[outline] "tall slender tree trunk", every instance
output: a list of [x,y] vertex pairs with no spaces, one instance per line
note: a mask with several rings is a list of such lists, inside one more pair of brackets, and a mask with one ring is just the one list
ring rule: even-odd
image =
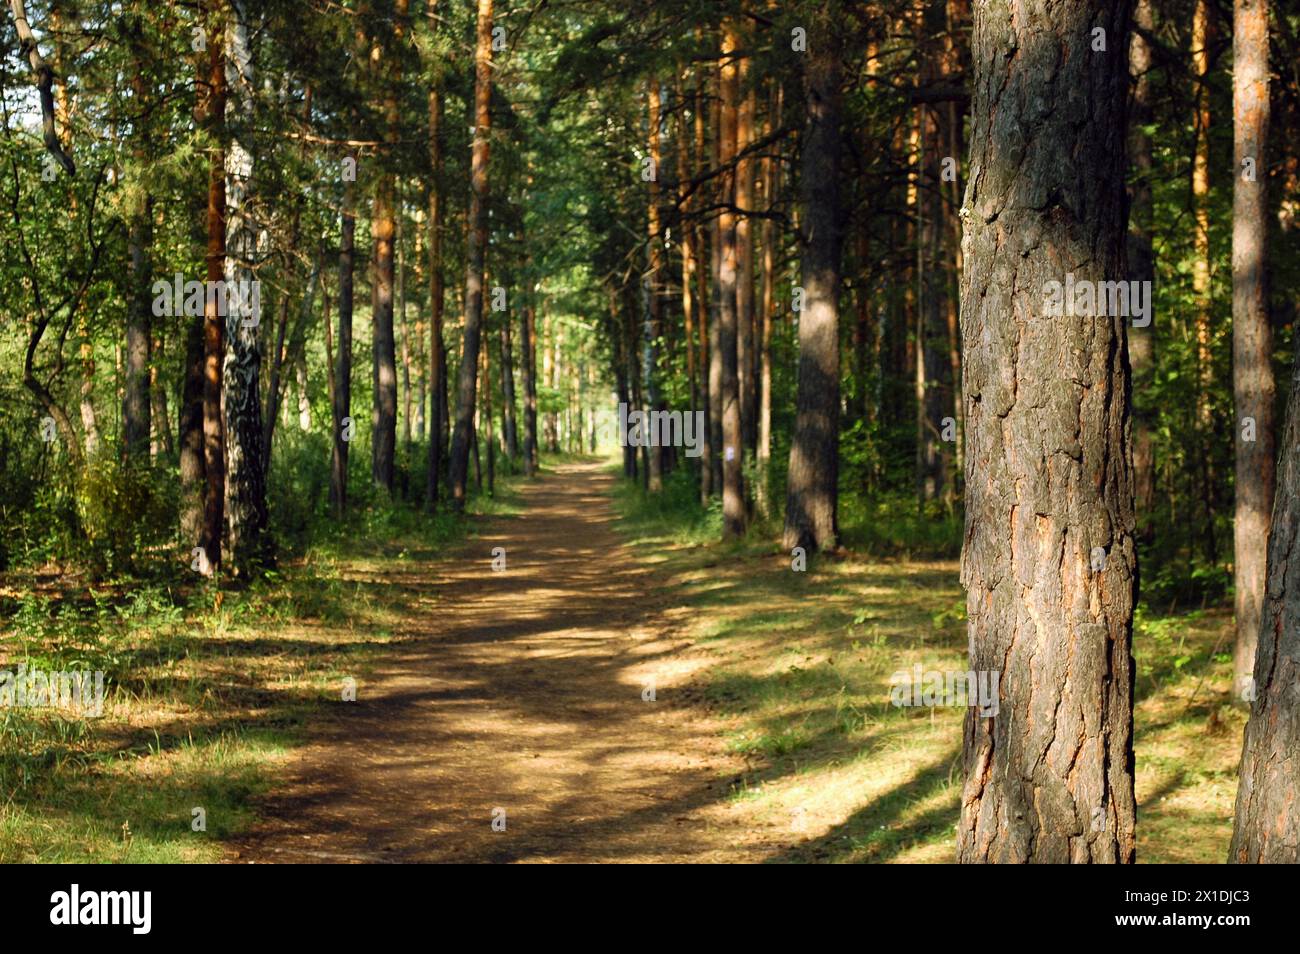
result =
[[[1300,864],[1300,700],[1300,527],[1300,339],[1299,335],[1277,471],[1277,491],[1269,542],[1267,574],[1253,674],[1254,701],[1245,734],[1235,812],[1235,822],[1228,862]],[[1255,25],[1238,23],[1238,30],[1245,26],[1248,39],[1258,35]]]
[[1232,257],[1233,301],[1233,384],[1237,423],[1235,466],[1234,565],[1236,638],[1234,654],[1234,696],[1249,700],[1266,583],[1269,526],[1274,504],[1275,443],[1273,414],[1275,391],[1272,361],[1273,348],[1268,295],[1268,255],[1267,148],[1269,120],[1269,0],[1236,0],[1234,11],[1234,146],[1235,162]]
[[[723,529],[724,539],[743,535],[746,527],[746,510],[743,482],[743,440],[738,373],[737,335],[738,315],[738,255],[735,213],[730,211],[735,199],[735,169],[721,175],[722,205],[718,219],[720,251],[719,286],[720,299],[718,345],[721,355],[721,386]],[[721,105],[719,159],[722,166],[732,162],[736,155],[738,114],[738,69],[736,52],[738,40],[734,24],[729,21],[724,24],[721,57],[720,95]]]
[[516,405],[513,346],[510,313],[502,315],[500,334],[502,397],[502,432],[506,457],[513,463],[518,453],[518,439],[516,419]]
[[842,55],[834,4],[822,8],[811,24],[806,81],[807,128],[803,148],[802,189],[805,239],[802,254],[803,310],[798,316],[799,350],[795,423],[791,443],[783,547],[830,550],[838,546],[838,440],[840,399],[839,297],[841,285],[842,228],[839,189],[839,161],[841,149]]
[[204,316],[196,315],[190,320],[186,334],[182,392],[177,423],[180,443],[179,464],[179,477],[181,489],[180,534],[187,548],[198,544],[203,533],[206,487],[204,423],[205,357],[205,336],[206,324]]
[[396,268],[397,318],[402,337],[401,355],[402,365],[403,422],[402,427],[404,451],[409,460],[412,439],[413,415],[412,368],[412,354],[410,329],[407,317],[406,302],[405,269],[401,204],[399,199],[396,232]]
[[[737,292],[737,350],[738,384],[743,447],[753,452],[757,444],[757,363],[755,325],[754,268],[754,240],[752,219],[749,214],[754,204],[754,160],[747,157],[738,160],[735,172],[735,206],[742,211],[736,216]],[[740,96],[737,112],[737,155],[747,149],[754,140],[754,116],[756,109],[756,94],[750,79],[750,58],[746,56],[738,60],[738,80]]]
[[[444,398],[447,381],[443,342],[443,314],[444,300],[442,237],[444,211],[442,173],[442,78],[435,64],[428,95],[429,167],[428,194],[428,248],[430,331],[429,364],[429,443],[426,473],[425,508],[432,513],[437,504],[444,446],[442,422],[447,415]],[[436,35],[438,28],[437,14],[438,2],[430,2],[427,11],[431,35]]]
[[385,61],[384,77],[384,167],[377,180],[373,203],[372,232],[374,251],[374,280],[372,292],[373,390],[372,435],[372,477],[377,487],[390,495],[394,487],[397,413],[397,380],[394,326],[395,232],[395,176],[391,168],[399,136],[400,119],[398,97],[400,77],[397,55],[403,40],[407,1],[395,0],[391,46],[378,38],[373,41],[371,61]]
[[[1013,19],[987,3],[976,3],[972,46],[975,65],[970,185],[966,195],[961,319],[966,420],[966,505],[962,581],[966,589],[971,670],[999,674],[998,699],[985,710],[975,705],[966,712],[958,857],[961,862],[1133,862],[1135,853],[1132,724],[1134,671],[1130,636],[1136,585],[1132,473],[1127,441],[1129,386],[1124,316],[1049,316],[1050,282],[1125,279],[1125,196],[1116,187],[1125,171],[1128,0],[1098,2],[1022,9]],[[1107,51],[1092,51],[1094,28],[1107,37]]]
[[480,350],[481,388],[482,403],[481,412],[481,422],[483,426],[484,443],[487,451],[487,488],[489,496],[494,495],[496,443],[494,429],[490,359],[491,347],[485,347]]
[[[227,305],[223,373],[225,448],[225,510],[228,566],[235,575],[247,576],[271,558],[268,523],[260,382],[261,354],[258,337],[260,306],[243,299],[238,307]],[[253,154],[250,144],[254,81],[247,0],[229,0],[230,16],[225,29],[225,72],[229,90],[227,122],[233,129],[226,157],[226,242],[225,277],[229,289],[252,289],[255,280],[256,230],[250,218]]]
[[473,425],[476,396],[477,371],[483,313],[483,282],[487,234],[488,169],[489,149],[493,0],[478,0],[475,68],[474,129],[471,166],[471,195],[468,224],[465,316],[455,429],[452,436],[450,466],[450,484],[453,507],[462,510],[465,502],[470,434]]
[[[219,313],[217,296],[210,293],[205,296],[204,319],[203,408],[203,439],[205,485],[203,515],[198,546],[204,551],[207,572],[214,574],[220,566],[225,496],[225,440],[222,409],[222,366],[225,342],[225,317]],[[210,289],[225,278],[225,224],[226,202],[225,175],[225,115],[227,94],[223,43],[215,39],[207,44],[207,67],[204,124],[209,136],[209,178],[207,214],[206,280]],[[219,36],[220,9],[214,1],[209,12],[209,35]]]
[[[662,335],[662,304],[659,285],[662,242],[660,231],[658,173],[661,160],[660,147],[660,87],[657,79],[652,78],[648,83],[647,96],[648,105],[647,144],[653,172],[648,182],[647,210],[646,269],[642,287],[644,324],[642,381],[648,422],[653,421],[652,412],[659,411],[661,405],[658,382],[659,342]],[[662,491],[664,450],[655,439],[648,449],[647,489],[654,494]],[[648,429],[651,436],[655,435],[656,429],[651,425]]]
[[[1151,48],[1142,34],[1134,29],[1130,44],[1130,72],[1133,78],[1132,108],[1129,125],[1130,173],[1130,225],[1128,243],[1129,274],[1132,280],[1154,282],[1152,160],[1152,140],[1147,128],[1152,121],[1150,70],[1152,66]],[[1154,324],[1143,328],[1129,327],[1129,353],[1135,397],[1132,428],[1136,518],[1139,538],[1149,538],[1154,531],[1153,516],[1155,477],[1153,437],[1154,416],[1149,399],[1154,363]],[[1153,30],[1152,0],[1137,0],[1134,13],[1135,25],[1149,32]]]
[[344,191],[339,258],[338,353],[334,372],[335,386],[333,447],[331,461],[330,499],[336,518],[341,518],[347,510],[348,460],[351,434],[344,431],[350,422],[351,407],[352,336],[353,332],[355,227],[354,197],[355,191],[352,181],[344,181]]
[[[772,439],[772,333],[776,310],[775,284],[777,261],[777,234],[774,220],[766,217],[762,226],[762,292],[759,325],[759,378],[756,499],[759,511],[764,517],[771,516],[770,465]],[[780,183],[780,160],[774,156],[763,163],[764,202],[769,212],[774,211]],[[783,87],[779,82],[773,85],[768,113],[764,126],[765,139],[781,122]]]
[[526,303],[521,318],[521,368],[523,377],[524,399],[524,466],[526,476],[531,477],[535,474],[538,462],[536,367],[535,314],[532,298],[533,293],[530,286]]
[[[722,322],[722,220],[720,214],[716,213],[709,219],[709,307],[711,315],[707,332],[708,350],[709,424],[712,459],[711,489],[714,495],[721,496],[723,489],[723,360],[720,342],[720,330]],[[712,82],[715,94],[711,97],[710,116],[712,165],[715,170],[721,166],[722,146],[721,69],[714,71]],[[715,205],[723,201],[723,184],[725,177],[719,176],[714,179],[709,195]]]
[[1217,478],[1211,452],[1212,443],[1216,440],[1210,399],[1213,386],[1213,357],[1211,321],[1209,207],[1209,165],[1210,91],[1208,83],[1210,66],[1209,43],[1211,26],[1208,0],[1196,0],[1193,12],[1191,52],[1195,86],[1194,143],[1192,174],[1192,198],[1194,226],[1194,253],[1192,272],[1198,381],[1197,396],[1197,419],[1200,430],[1201,451],[1198,455],[1201,481],[1202,525],[1208,560],[1218,562],[1218,543],[1215,525]]
[[[122,424],[124,449],[128,457],[141,458],[149,449],[151,429],[151,300],[152,272],[150,260],[152,243],[152,200],[148,190],[141,190],[130,212],[128,227],[129,267],[132,291],[128,304],[126,336],[126,364]],[[134,70],[131,82],[135,108],[143,112],[149,100],[142,18],[137,18],[130,33]],[[144,123],[135,133],[134,159],[141,166],[147,161],[148,148]],[[165,427],[165,417],[160,423]]]

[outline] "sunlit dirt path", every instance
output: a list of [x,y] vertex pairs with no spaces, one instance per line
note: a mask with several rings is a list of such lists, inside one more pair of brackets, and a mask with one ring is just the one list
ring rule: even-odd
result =
[[[311,743],[295,753],[284,784],[257,806],[264,817],[251,832],[231,841],[230,860],[263,862],[492,861],[754,861],[769,853],[774,833],[749,827],[728,795],[731,782],[744,768],[724,751],[716,723],[683,690],[705,659],[674,634],[662,611],[670,595],[616,533],[608,492],[613,479],[596,464],[570,464],[523,490],[523,515],[495,519],[455,557],[419,567],[431,595],[423,618],[411,621],[415,636],[394,646],[360,687],[356,704],[339,704],[323,723],[312,727]],[[492,572],[494,547],[506,548],[506,571]],[[504,810],[505,831],[493,830],[496,810]]]

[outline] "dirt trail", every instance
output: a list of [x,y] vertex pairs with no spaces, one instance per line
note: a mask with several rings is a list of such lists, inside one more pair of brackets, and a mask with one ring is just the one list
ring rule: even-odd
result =
[[[257,807],[265,817],[253,831],[232,843],[240,861],[757,861],[770,850],[772,833],[749,826],[726,795],[742,765],[723,751],[716,723],[681,690],[706,659],[694,654],[666,620],[662,581],[623,544],[613,525],[609,476],[596,464],[573,464],[524,489],[524,515],[493,520],[456,558],[428,565],[432,606],[411,627],[420,634],[395,646],[358,690],[358,700],[314,728],[311,743],[296,753],[285,786]],[[491,572],[491,550],[506,548],[507,570]],[[494,809],[505,809],[506,831],[492,830]],[[653,679],[656,701],[643,701],[643,690]]]

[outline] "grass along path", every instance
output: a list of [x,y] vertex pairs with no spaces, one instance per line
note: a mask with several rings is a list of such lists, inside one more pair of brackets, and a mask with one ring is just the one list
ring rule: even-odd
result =
[[[0,861],[137,861],[624,860],[941,862],[950,860],[960,785],[961,712],[953,708],[898,709],[889,704],[889,676],[914,664],[938,670],[964,668],[962,602],[953,561],[847,558],[792,572],[787,557],[762,544],[717,545],[715,517],[644,497],[596,461],[566,461],[542,479],[481,503],[487,520],[353,524],[248,592],[176,592],[162,585],[121,588],[39,578],[0,581],[0,667],[104,668],[111,688],[103,719],[75,719],[46,709],[0,711]],[[1231,615],[1219,609],[1165,618],[1138,617],[1137,749],[1140,861],[1219,862],[1226,854],[1244,714],[1227,703]],[[506,571],[492,572],[492,549],[505,547]],[[357,681],[356,703],[340,698],[347,678]],[[206,831],[192,830],[195,807],[205,809]],[[505,809],[505,831],[491,827],[497,808]]]
[[[624,534],[667,580],[674,601],[669,615],[704,660],[698,671],[698,691],[722,722],[729,750],[745,760],[745,770],[728,795],[752,825],[766,827],[782,845],[768,860],[795,862],[951,862],[961,787],[962,709],[894,707],[890,702],[890,676],[899,670],[963,670],[967,667],[964,604],[956,561],[876,559],[864,554],[816,561],[804,572],[793,572],[789,556],[764,543],[717,545],[717,518],[684,505],[671,483],[664,501],[649,500],[629,484],[619,483],[618,500]],[[1230,705],[1232,612],[1225,608],[1159,618],[1140,612],[1134,634],[1137,669],[1135,735],[1139,862],[1223,863],[1228,850],[1245,711]]]

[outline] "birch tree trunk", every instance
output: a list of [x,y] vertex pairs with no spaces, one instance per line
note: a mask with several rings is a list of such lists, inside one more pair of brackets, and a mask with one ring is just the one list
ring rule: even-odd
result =
[[[257,336],[261,311],[242,295],[228,294],[225,322],[225,351],[222,374],[225,444],[225,512],[228,565],[235,575],[247,575],[268,559],[267,513],[260,383],[261,354]],[[225,161],[226,252],[224,275],[229,292],[252,288],[258,231],[250,217],[254,157],[249,145],[254,111],[254,70],[249,40],[249,14],[246,0],[229,0],[230,16],[225,28],[225,75],[230,94],[226,106],[226,122],[231,134]]]

